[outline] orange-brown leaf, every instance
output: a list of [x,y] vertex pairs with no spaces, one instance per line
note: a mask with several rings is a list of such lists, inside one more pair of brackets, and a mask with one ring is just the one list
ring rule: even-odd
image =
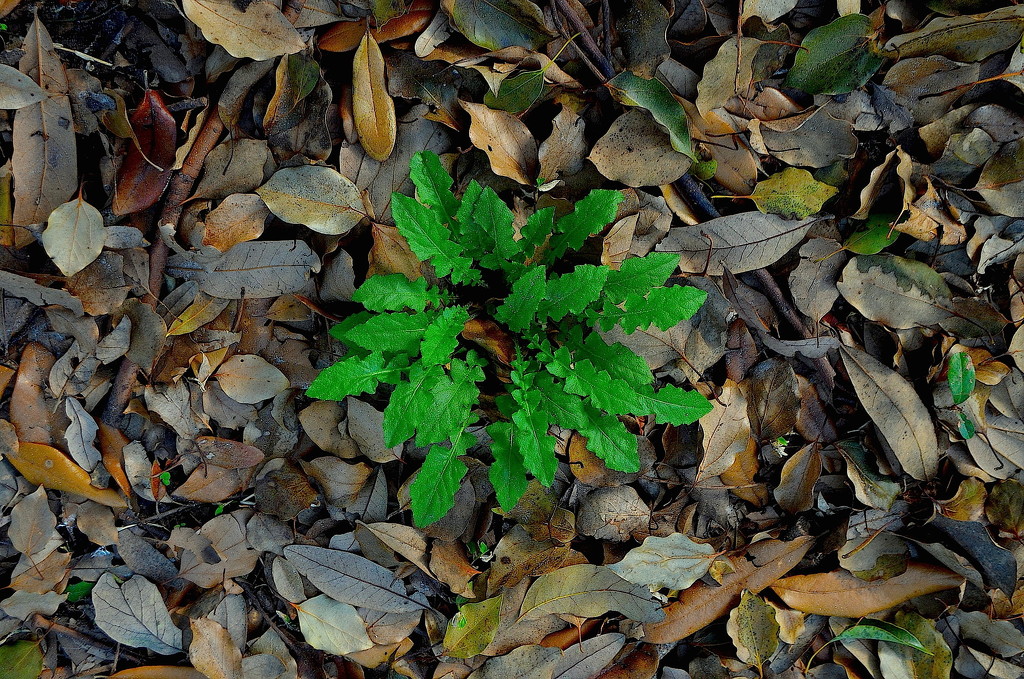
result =
[[387,91],[384,59],[378,44],[370,34],[364,35],[353,59],[353,112],[356,128],[362,145],[367,154],[376,160],[383,161],[389,157],[394,149],[397,132],[397,123],[394,103]]
[[123,497],[113,489],[101,489],[91,485],[89,474],[59,450],[47,445],[22,441],[17,447],[5,451],[5,457],[29,483],[76,494],[113,508],[123,508],[127,506]]
[[855,618],[872,614],[895,606],[914,597],[960,586],[964,581],[963,577],[944,568],[929,564],[911,562],[903,574],[885,580],[865,581],[844,570],[782,578],[771,587],[790,608],[807,613]]

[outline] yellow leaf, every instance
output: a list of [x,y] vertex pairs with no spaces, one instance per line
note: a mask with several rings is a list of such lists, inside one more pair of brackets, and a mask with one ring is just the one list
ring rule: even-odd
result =
[[387,91],[385,75],[385,63],[378,44],[371,35],[365,34],[353,58],[353,111],[356,129],[363,147],[369,156],[379,161],[383,161],[391,155],[396,141],[397,127],[394,103]]
[[31,483],[53,489],[77,494],[109,507],[122,508],[127,506],[123,497],[113,489],[100,489],[90,484],[90,475],[59,450],[44,444],[22,442],[18,445],[5,450],[4,458],[12,464],[22,476]]
[[837,193],[836,188],[814,179],[810,172],[804,169],[788,168],[758,183],[750,197],[761,212],[780,215],[792,219],[803,219],[820,211],[823,204]]

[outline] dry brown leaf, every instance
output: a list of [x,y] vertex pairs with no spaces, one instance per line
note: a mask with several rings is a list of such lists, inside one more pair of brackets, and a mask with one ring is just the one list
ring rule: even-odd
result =
[[947,589],[959,587],[964,581],[963,577],[944,568],[930,564],[911,562],[903,574],[885,580],[865,581],[844,570],[788,577],[777,581],[772,588],[789,607],[808,613],[855,618],[870,615],[895,606],[912,598]]
[[469,113],[471,120],[469,135],[473,145],[485,152],[490,160],[492,170],[499,175],[507,177],[527,186],[532,186],[538,171],[538,148],[537,143],[529,129],[519,118],[507,112],[492,109],[484,105],[465,101],[460,101],[463,108]]
[[191,621],[192,640],[188,648],[189,661],[209,679],[243,679],[241,650],[234,644],[227,629],[217,622],[205,617]]
[[798,564],[813,543],[814,537],[803,536],[788,542],[776,540],[766,540],[752,544],[745,553],[730,558],[734,571],[724,576],[718,587],[699,582],[681,593],[679,600],[665,607],[666,618],[663,622],[645,625],[645,640],[652,643],[670,643],[680,640],[701,629],[728,613],[737,604],[744,589],[757,593],[769,586]]
[[24,442],[12,447],[4,440],[4,457],[31,483],[76,494],[110,507],[123,508],[127,506],[123,497],[113,489],[100,489],[91,485],[89,474],[60,451],[48,445]]
[[383,161],[391,155],[395,145],[397,133],[397,125],[394,102],[388,94],[385,72],[385,63],[378,43],[369,33],[365,33],[353,58],[353,115],[360,142],[368,155],[378,161]]

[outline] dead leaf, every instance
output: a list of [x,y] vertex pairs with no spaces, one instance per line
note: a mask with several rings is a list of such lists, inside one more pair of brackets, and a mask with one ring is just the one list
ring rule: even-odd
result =
[[106,235],[102,216],[98,210],[84,201],[80,194],[77,200],[65,203],[55,208],[50,214],[47,220],[47,226],[40,238],[48,254],[64,275],[71,276],[82,270],[98,257],[103,248]]
[[247,404],[256,403],[268,399],[289,388],[290,383],[283,373],[259,356],[236,354],[220,365],[214,376],[227,395],[240,403]]
[[397,125],[394,103],[388,93],[385,74],[385,64],[378,42],[367,32],[363,36],[353,58],[353,113],[360,142],[368,155],[378,161],[383,161],[390,156],[395,144],[397,133]]
[[772,585],[772,589],[789,607],[808,613],[856,618],[873,614],[893,607],[912,598],[960,586],[965,578],[942,567],[911,561],[904,573],[885,580],[865,581],[843,570],[782,578]]
[[204,37],[211,42],[222,46],[231,55],[238,58],[249,58],[259,61],[297,52],[305,46],[296,30],[276,6],[264,0],[251,3],[242,11],[229,0],[184,0],[183,7],[186,16],[202,30]]
[[588,157],[606,178],[634,187],[669,184],[677,179],[687,171],[692,161],[689,157],[673,149],[667,132],[645,110],[633,109],[619,117],[593,147]]
[[532,186],[538,171],[538,146],[532,134],[523,122],[508,112],[492,109],[482,104],[460,101],[460,105],[470,114],[471,122],[469,133],[471,142],[486,153],[495,174],[507,177],[527,186]]
[[645,625],[645,640],[651,643],[670,643],[686,637],[729,612],[740,599],[743,589],[756,594],[773,583],[799,563],[814,541],[811,536],[803,536],[791,541],[765,540],[753,544],[740,555],[728,559],[734,570],[725,575],[717,587],[699,582],[681,593],[679,600],[670,604],[665,609],[665,621]]
[[182,633],[173,623],[156,586],[140,575],[135,575],[120,584],[111,573],[103,573],[92,591],[92,601],[95,608],[95,623],[112,639],[129,646],[146,648],[162,655],[173,655],[182,651]]
[[663,615],[647,589],[626,581],[609,568],[587,564],[566,567],[544,575],[537,579],[527,592],[523,602],[520,617],[541,615],[553,613],[573,615],[580,617],[599,617],[611,610],[615,610],[638,622],[652,623],[663,619]]
[[268,182],[256,191],[274,214],[285,221],[304,225],[317,232],[332,235],[344,235],[364,218],[363,205],[358,189],[347,178],[331,168],[320,166],[302,166],[278,170]]

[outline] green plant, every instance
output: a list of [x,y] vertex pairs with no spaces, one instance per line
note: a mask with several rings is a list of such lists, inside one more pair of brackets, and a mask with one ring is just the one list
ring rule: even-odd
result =
[[595,189],[559,220],[550,206],[533,213],[516,233],[513,214],[495,192],[472,181],[460,199],[451,192],[453,182],[434,153],[422,152],[413,157],[410,169],[419,200],[394,193],[391,208],[397,227],[416,256],[432,265],[441,285],[397,274],[369,276],[353,296],[365,308],[332,328],[330,333],[348,347],[346,357],[321,372],[306,393],[311,397],[334,400],[376,392],[381,384],[393,385],[383,419],[385,445],[394,446],[411,439],[419,446],[430,446],[426,459],[410,488],[414,523],[425,526],[449,512],[467,467],[460,459],[478,441],[469,428],[486,412],[493,459],[489,475],[502,509],[511,511],[527,487],[527,471],[546,486],[553,482],[557,464],[552,424],[576,431],[587,439],[589,449],[613,469],[632,473],[640,468],[636,440],[616,415],[655,415],[660,422],[692,423],[712,408],[701,394],[668,384],[656,391],[647,362],[620,343],[607,344],[593,327],[607,331],[617,324],[628,334],[653,324],[665,330],[698,311],[707,293],[687,286],[662,287],[676,269],[678,256],[664,252],[624,261],[619,269],[583,263],[572,265],[566,257],[615,218],[620,192]]

